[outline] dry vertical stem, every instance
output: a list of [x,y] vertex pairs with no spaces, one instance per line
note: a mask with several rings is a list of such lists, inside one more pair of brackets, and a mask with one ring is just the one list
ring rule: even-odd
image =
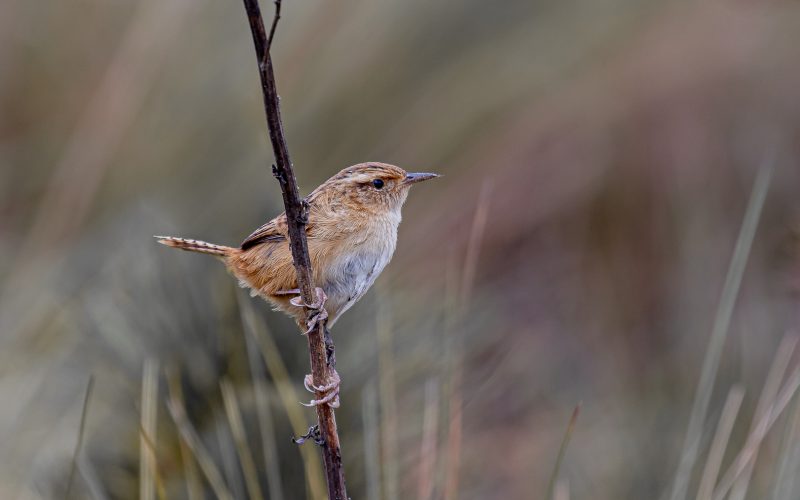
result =
[[378,399],[374,383],[369,383],[362,391],[362,419],[364,426],[364,444],[364,457],[365,469],[364,474],[366,485],[366,496],[367,500],[380,500],[381,496],[380,467],[380,457],[378,432]]
[[770,500],[782,500],[796,498],[797,495],[792,496],[795,489],[796,477],[796,471],[800,470],[800,401],[796,397],[793,407],[792,414],[790,416],[781,440],[782,444],[782,449],[780,454],[779,465],[776,475],[773,481],[773,492]]
[[[756,423],[762,419],[770,401],[773,400],[779,389],[792,356],[797,340],[798,339],[788,336],[784,338],[779,347],[762,390],[751,425],[750,432],[752,432]],[[733,486],[728,500],[744,500],[752,475],[756,457],[758,452],[758,448],[756,448],[754,457]]]
[[216,497],[222,500],[233,500],[233,496],[227,486],[220,472],[196,431],[189,420],[184,407],[182,392],[180,388],[180,377],[178,373],[172,372],[169,377],[170,394],[166,404],[169,412],[178,430],[181,440],[191,452],[207,479]]
[[743,447],[715,489],[712,500],[724,500],[734,484],[745,470],[750,462],[755,458],[756,451],[768,432],[794,397],[800,386],[800,365],[793,370],[787,381],[766,410],[762,418],[758,421],[749,435]]
[[378,339],[379,375],[379,389],[381,420],[380,424],[382,453],[384,497],[387,500],[398,500],[398,452],[397,433],[398,425],[397,396],[393,348],[393,329],[391,310],[387,300],[380,298],[379,302],[376,328]]
[[574,409],[569,421],[568,425],[561,443],[552,475],[548,485],[547,500],[558,498],[556,497],[557,487],[560,482],[559,477],[561,465],[563,462],[567,446],[570,440],[576,424],[580,411],[581,403],[578,403]]
[[229,380],[225,379],[220,384],[224,404],[230,427],[236,446],[249,496],[252,499],[259,499],[263,498],[253,457],[248,446],[248,441],[241,412],[236,397],[235,391]]
[[[246,333],[252,336],[261,352],[265,365],[274,384],[295,435],[301,435],[306,429],[306,424],[301,407],[296,403],[300,400],[289,377],[288,371],[277,346],[269,330],[261,318],[256,315],[252,304],[240,293],[237,294],[242,320]],[[298,451],[302,457],[306,474],[306,478],[311,498],[321,498],[324,494],[322,465],[317,454],[310,448],[300,447]]]
[[439,382],[437,378],[427,381],[425,392],[425,408],[423,418],[422,440],[420,450],[418,489],[418,500],[428,500],[433,498],[434,488],[434,479],[437,457],[437,449],[439,397]]
[[[280,463],[276,447],[274,425],[267,395],[266,375],[263,364],[259,357],[258,348],[255,337],[246,328],[245,335],[247,353],[251,374],[261,438],[261,446],[264,458],[270,500],[284,500],[280,470]],[[245,313],[241,310],[243,322]],[[240,302],[238,294],[236,302]]]
[[560,480],[556,485],[554,491],[553,500],[569,500],[570,496],[569,489],[569,483],[564,480]]
[[[311,266],[305,231],[307,220],[307,207],[300,197],[284,134],[271,56],[269,51],[271,40],[267,36],[257,0],[243,0],[253,38],[258,64],[269,134],[276,162],[272,169],[281,186],[286,214],[291,249],[302,299],[305,304],[314,304],[317,299],[312,279]],[[328,405],[316,405],[319,427],[324,442],[322,449],[329,495],[330,500],[347,500],[340,445],[333,408]],[[313,321],[314,326],[308,334],[308,342],[313,382],[314,386],[324,386],[332,379],[333,365],[328,361],[333,359],[332,343],[326,347],[326,331],[324,321]],[[275,0],[276,15],[270,32],[274,35],[282,2]],[[306,320],[311,320],[315,311],[306,310]]]
[[[188,500],[200,500],[204,498],[203,488],[197,466],[192,449],[190,447],[184,439],[178,439],[180,454],[183,465]],[[173,367],[170,367],[166,370],[167,374],[167,379],[170,395],[170,399],[179,405],[183,406],[183,394],[179,375]]]
[[476,275],[480,246],[484,235],[492,186],[491,182],[487,181],[482,186],[471,228],[457,302],[455,308],[454,328],[451,333],[454,337],[451,344],[452,361],[449,385],[450,393],[448,400],[449,422],[444,491],[444,500],[455,500],[459,495],[461,447],[463,425],[462,398],[461,386],[463,376],[461,336],[461,330],[464,326],[464,313],[470,301]]
[[78,458],[82,447],[85,428],[86,419],[88,411],[88,407],[94,383],[94,378],[91,374],[88,380],[83,403],[80,424],[75,448],[71,463],[70,471],[64,496],[65,500],[70,498],[70,493],[77,465]]
[[147,358],[144,364],[142,379],[142,394],[140,432],[140,500],[155,500],[155,478],[156,462],[155,443],[157,436],[158,380],[158,362],[151,358]]
[[696,499],[701,500],[710,500],[718,477],[719,472],[731,434],[734,425],[744,396],[744,389],[740,386],[734,386],[729,393],[720,417],[716,432],[713,439],[701,480]]
[[186,483],[187,496],[188,500],[201,500],[203,497],[202,487],[199,476],[199,472],[196,464],[192,456],[191,450],[184,440],[178,440],[181,461],[183,465],[183,470]]
[[771,149],[768,153],[757,175],[733,253],[716,313],[695,396],[681,456],[674,478],[670,500],[685,500],[690,479],[698,454],[704,424],[710,403],[717,372],[739,290],[771,180],[777,150]]

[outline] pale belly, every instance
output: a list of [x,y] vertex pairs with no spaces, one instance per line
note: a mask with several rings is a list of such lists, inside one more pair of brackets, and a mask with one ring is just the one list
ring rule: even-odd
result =
[[343,258],[329,269],[328,279],[322,286],[327,296],[327,309],[329,313],[329,325],[333,324],[340,315],[347,310],[366,293],[391,259],[394,249],[394,245],[388,244],[381,248],[375,249],[360,249]]

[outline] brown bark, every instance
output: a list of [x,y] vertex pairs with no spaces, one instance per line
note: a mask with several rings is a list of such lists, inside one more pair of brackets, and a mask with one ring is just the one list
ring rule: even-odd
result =
[[[280,0],[275,0],[276,12],[268,39],[257,0],[243,0],[248,17],[257,57],[270,139],[276,162],[273,166],[273,173],[280,183],[287,219],[290,243],[300,291],[304,303],[313,304],[317,299],[313,282],[305,230],[307,219],[307,206],[300,196],[285,137],[280,113],[279,98],[276,87],[270,48],[280,14]],[[347,500],[340,445],[333,408],[326,404],[317,405],[318,426],[323,441],[321,445],[330,500]],[[308,334],[308,344],[314,386],[323,386],[331,380],[334,367],[333,345],[327,335],[324,321],[314,321],[314,327]],[[314,310],[306,309],[307,320],[313,320]]]

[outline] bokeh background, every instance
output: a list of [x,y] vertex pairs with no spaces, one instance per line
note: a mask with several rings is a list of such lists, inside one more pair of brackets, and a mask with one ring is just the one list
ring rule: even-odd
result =
[[[396,255],[369,295],[340,320],[333,331],[343,383],[342,408],[337,412],[351,497],[385,499],[695,498],[719,420],[742,402],[721,460],[720,477],[747,446],[748,432],[786,373],[793,371],[800,279],[800,4],[793,1],[580,0],[444,1],[286,0],[273,50],[286,130],[303,193],[349,164],[375,159],[446,176],[415,188],[406,205]],[[242,5],[234,0],[40,1],[5,0],[0,9],[0,498],[137,498],[143,485],[158,498],[252,498],[321,498],[321,477],[315,445],[289,442],[314,422],[301,381],[308,368],[306,345],[290,321],[244,293],[215,260],[156,246],[152,234],[173,234],[233,245],[281,210],[280,192],[268,169],[271,161],[252,44]],[[798,412],[792,400],[776,420],[730,499],[799,498]],[[698,385],[735,245],[759,171],[772,169],[750,254],[731,320],[720,341],[718,376]],[[681,477],[688,494],[673,494],[695,394],[710,389],[709,411],[701,417],[697,462]],[[572,412],[580,402],[580,413],[567,433]],[[176,420],[191,439],[181,441]]]

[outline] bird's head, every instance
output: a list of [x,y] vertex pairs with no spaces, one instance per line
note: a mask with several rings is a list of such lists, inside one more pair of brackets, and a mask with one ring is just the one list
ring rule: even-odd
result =
[[341,202],[349,202],[352,206],[368,212],[377,213],[384,211],[399,211],[405,200],[412,185],[427,180],[439,177],[436,173],[410,173],[397,166],[383,163],[369,162],[355,165],[344,169],[323,184],[318,190],[325,189]]

